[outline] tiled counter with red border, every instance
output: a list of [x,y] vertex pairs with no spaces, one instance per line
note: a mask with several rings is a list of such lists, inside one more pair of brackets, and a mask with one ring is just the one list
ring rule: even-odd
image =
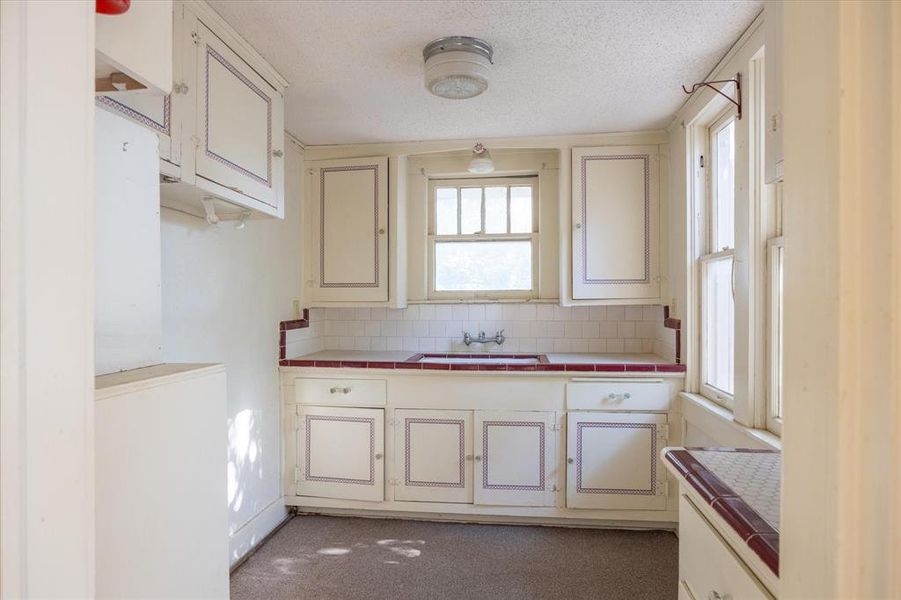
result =
[[667,468],[678,480],[681,486],[690,490],[713,510],[725,526],[729,527],[778,578],[779,572],[779,541],[781,470],[781,453],[770,450],[723,448],[666,448],[662,452]]
[[[350,368],[449,371],[534,372],[576,372],[652,374],[675,376],[684,376],[685,365],[670,363],[654,355],[580,354],[513,354],[491,353],[445,353],[324,351],[313,354],[280,360],[280,367]],[[521,364],[524,358],[534,360],[534,364]],[[441,362],[442,358],[450,358],[454,362]],[[426,357],[430,362],[421,362]]]

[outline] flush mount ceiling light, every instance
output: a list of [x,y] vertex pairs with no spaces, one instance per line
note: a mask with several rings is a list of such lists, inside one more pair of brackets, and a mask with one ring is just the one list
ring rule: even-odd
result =
[[489,66],[492,62],[493,48],[486,42],[476,38],[464,36],[449,36],[432,41],[422,50],[425,63],[425,83],[428,90],[437,96],[450,99],[466,99],[479,95],[487,89]]
[[484,174],[493,172],[495,168],[494,164],[489,152],[481,143],[477,143],[474,147],[472,153],[472,158],[468,168],[468,172],[476,174]]

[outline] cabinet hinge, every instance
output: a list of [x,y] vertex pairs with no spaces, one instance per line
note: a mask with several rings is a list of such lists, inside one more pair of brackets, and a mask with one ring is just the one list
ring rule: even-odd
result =
[[560,431],[561,427],[560,424],[555,422],[556,423],[550,423],[549,426],[549,430],[552,431]]
[[394,478],[387,480],[388,485],[395,486],[397,486],[399,483],[400,482],[396,479],[392,479]]
[[669,439],[669,424],[659,424],[658,427],[658,436],[665,441]]
[[666,480],[662,482],[658,482],[657,491],[657,495],[662,496],[669,496],[669,482],[670,481]]
[[705,164],[705,160],[704,155],[700,155],[699,160],[699,166],[700,168],[704,168]]
[[294,474],[294,481],[296,485],[299,485],[301,481],[301,471],[300,467],[295,467]]

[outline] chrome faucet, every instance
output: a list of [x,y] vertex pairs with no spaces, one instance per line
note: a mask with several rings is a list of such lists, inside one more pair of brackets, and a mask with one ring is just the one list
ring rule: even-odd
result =
[[463,343],[468,346],[474,343],[495,343],[500,346],[505,342],[504,330],[503,329],[495,333],[495,337],[488,338],[484,331],[480,331],[478,337],[473,337],[469,332],[463,331]]

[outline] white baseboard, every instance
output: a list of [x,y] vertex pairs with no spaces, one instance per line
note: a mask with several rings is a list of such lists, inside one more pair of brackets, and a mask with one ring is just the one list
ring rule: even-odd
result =
[[279,497],[262,510],[258,514],[229,536],[229,566],[233,566],[244,556],[251,551],[277,527],[284,521],[288,513],[283,497]]

